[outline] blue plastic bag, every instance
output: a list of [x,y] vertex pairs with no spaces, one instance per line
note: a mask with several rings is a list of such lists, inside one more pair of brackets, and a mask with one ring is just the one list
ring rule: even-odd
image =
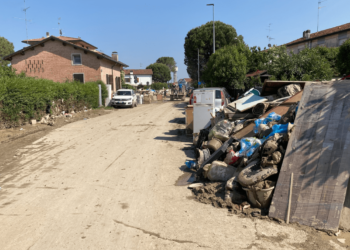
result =
[[260,124],[266,124],[272,121],[279,121],[281,118],[282,117],[274,112],[272,112],[265,118],[263,118],[255,120],[254,133],[258,134],[258,128]]
[[288,123],[286,124],[279,124],[273,125],[272,130],[272,131],[267,137],[268,139],[271,135],[272,136],[277,133],[287,133],[288,131]]
[[252,137],[248,137],[250,138],[244,138],[240,140],[241,149],[239,152],[239,157],[244,156],[250,157],[255,151],[265,140],[266,139],[259,139]]

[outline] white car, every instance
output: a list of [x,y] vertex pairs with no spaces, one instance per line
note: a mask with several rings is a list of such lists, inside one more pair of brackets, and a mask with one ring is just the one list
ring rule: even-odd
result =
[[130,89],[119,89],[114,95],[111,101],[111,105],[114,107],[130,107],[132,108],[137,107],[137,99],[136,95],[134,91]]

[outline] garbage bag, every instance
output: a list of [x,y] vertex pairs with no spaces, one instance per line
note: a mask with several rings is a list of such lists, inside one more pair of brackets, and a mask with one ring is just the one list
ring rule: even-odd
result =
[[238,176],[238,181],[243,187],[247,187],[255,185],[255,184],[265,180],[266,179],[270,176],[278,173],[278,169],[276,165],[272,165],[265,168],[261,168],[260,165],[260,160],[255,160],[250,163],[242,170]]
[[271,112],[266,118],[256,119],[254,123],[255,123],[254,129],[254,133],[258,134],[256,133],[260,132],[258,130],[260,124],[268,124],[270,122],[276,122],[280,120],[281,118],[282,117],[274,112]]
[[219,122],[218,122],[211,130],[208,136],[209,140],[210,140],[214,137],[218,138],[219,139],[223,142],[224,142],[229,139],[231,132],[234,126],[234,124],[227,120],[223,120]]
[[229,206],[232,203],[236,204],[240,204],[248,199],[247,198],[246,194],[243,191],[242,189],[236,189],[234,190],[229,190],[225,191],[225,201]]
[[240,140],[241,150],[239,151],[239,155],[240,157],[243,156],[250,157],[255,151],[265,140],[266,139],[258,139],[254,137],[247,137]]
[[218,161],[214,161],[212,164],[208,164],[204,166],[204,172],[205,170],[204,176],[210,180],[211,181],[225,182],[227,181],[234,176],[236,170],[237,169],[232,166],[226,164],[226,163]]
[[267,137],[268,139],[271,135],[272,136],[277,133],[281,134],[289,132],[288,131],[288,124],[275,124],[277,125],[273,125],[272,130],[272,131]]
[[301,87],[300,84],[291,84],[284,86],[278,89],[278,94],[280,97],[293,96],[297,93],[301,91]]
[[226,155],[225,159],[224,160],[225,163],[229,165],[232,165],[239,159],[239,155],[238,151],[237,154],[234,150],[230,150]]
[[225,186],[225,190],[233,190],[239,188],[240,188],[240,186],[238,182],[238,177],[239,171],[238,173],[236,169],[235,175],[227,181]]

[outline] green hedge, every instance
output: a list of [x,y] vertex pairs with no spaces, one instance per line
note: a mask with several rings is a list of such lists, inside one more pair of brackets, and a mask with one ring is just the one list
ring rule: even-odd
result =
[[135,89],[132,85],[128,84],[122,84],[122,88],[125,89]]
[[63,111],[70,112],[73,110],[78,111],[88,108],[97,108],[99,104],[98,99],[99,91],[98,84],[101,84],[102,88],[103,101],[107,96],[107,90],[105,85],[101,82],[88,82],[84,84],[77,82],[73,82],[59,83],[44,79],[38,79],[26,77],[22,74],[18,75],[14,74],[14,70],[8,67],[6,68],[0,68],[0,125],[7,127],[13,127],[31,119],[39,119],[46,114],[46,108],[51,105],[51,112],[57,114]]
[[160,83],[155,83],[151,84],[150,88],[154,90],[162,90],[164,86],[165,90],[166,89],[168,88],[168,84],[166,83],[162,83],[158,82]]

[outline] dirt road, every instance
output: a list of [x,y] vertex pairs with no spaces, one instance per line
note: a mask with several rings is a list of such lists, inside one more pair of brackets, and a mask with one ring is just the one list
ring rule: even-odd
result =
[[[184,121],[184,104],[177,102],[165,102],[160,104],[143,105],[133,109],[121,109],[104,116],[72,123],[53,131],[41,138],[22,140],[0,145],[1,152],[6,152],[0,162],[0,249],[41,249],[173,249],[194,249],[198,248],[219,249],[345,249],[346,245],[322,233],[302,230],[295,227],[280,225],[267,220],[255,220],[230,214],[226,209],[219,209],[193,201],[190,190],[183,186],[174,186],[176,181],[182,173],[180,169],[186,159],[192,158],[191,139],[183,135]],[[18,145],[16,151],[10,150]]]

